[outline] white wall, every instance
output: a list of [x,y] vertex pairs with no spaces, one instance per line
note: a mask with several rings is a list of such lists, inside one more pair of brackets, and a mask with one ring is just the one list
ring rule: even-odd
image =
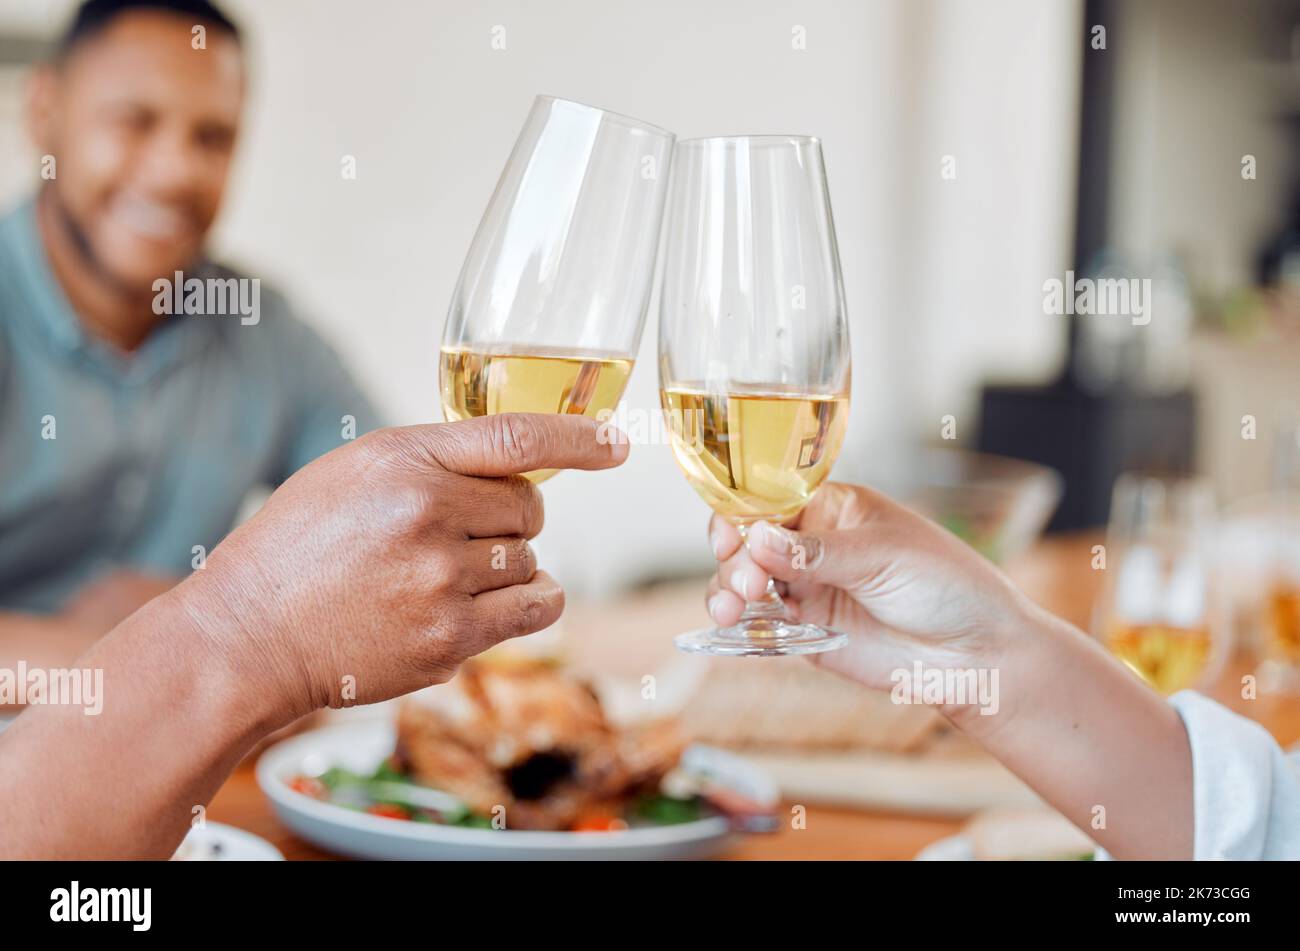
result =
[[[437,419],[436,344],[462,257],[533,94],[546,93],[603,105],[672,128],[682,136],[753,132],[811,133],[822,136],[834,202],[854,344],[854,407],[841,475],[852,476],[913,438],[934,439],[941,414],[957,412],[972,435],[975,384],[987,374],[1046,377],[1058,355],[1060,326],[1041,315],[1041,283],[1065,267],[1070,227],[1079,33],[1077,4],[1011,0],[995,3],[835,0],[551,0],[545,3],[370,0],[227,0],[251,34],[255,90],[236,178],[216,243],[235,262],[283,285],[330,337],[397,422]],[[705,512],[662,446],[647,446],[614,473],[564,475],[545,485],[549,521],[540,550],[571,589],[603,590],[654,571],[706,563]],[[657,406],[653,316],[627,399],[634,406]],[[51,3],[6,0],[20,18],[40,23]],[[939,179],[944,154],[958,158],[957,181]],[[342,180],[339,159],[356,155],[357,181]],[[491,49],[491,29],[505,26],[507,49]],[[794,26],[806,28],[807,49],[791,49]]]
[[[1054,375],[1065,354],[1065,329],[1058,318],[1043,314],[1042,286],[1047,277],[1062,276],[1072,254],[1080,59],[1085,42],[1080,5],[1072,2],[1018,2],[972,3],[925,0],[908,7],[913,55],[905,81],[890,84],[911,102],[898,130],[905,148],[890,172],[899,191],[890,228],[901,238],[897,310],[886,316],[905,329],[893,339],[894,378],[888,383],[906,397],[895,411],[907,417],[906,433],[937,441],[943,415],[955,416],[959,441],[973,440],[980,382],[1044,380]],[[955,179],[939,174],[945,157],[954,159]]]

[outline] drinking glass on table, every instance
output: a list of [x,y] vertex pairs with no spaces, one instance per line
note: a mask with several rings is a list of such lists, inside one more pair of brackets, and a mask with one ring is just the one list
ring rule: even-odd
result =
[[[661,397],[675,457],[693,488],[719,514],[744,531],[757,521],[785,522],[799,513],[827,477],[845,436],[849,401],[850,349],[838,253],[820,141],[791,135],[702,138],[677,144],[674,183],[665,235],[659,342]],[[845,635],[810,624],[791,622],[773,583],[764,596],[749,604],[737,625],[686,633],[675,640],[687,652],[724,655],[770,655],[814,653],[843,647]]]
[[[538,96],[500,178],[466,257],[446,321],[440,364],[441,400],[448,421],[503,412],[537,412],[598,415],[616,408],[632,370],[648,304],[674,140],[672,133],[632,118],[567,100]],[[552,469],[527,474],[536,483],[552,476]]]
[[1265,654],[1271,681],[1292,691],[1300,691],[1300,499],[1288,499],[1289,507],[1286,520],[1279,528],[1279,533],[1275,540],[1276,550],[1275,570],[1268,596],[1266,629],[1267,635]]
[[1107,580],[1095,612],[1095,631],[1112,652],[1160,693],[1167,695],[1209,682],[1227,652],[1211,571],[1215,505],[1211,486],[1202,478],[1125,473],[1115,482],[1106,548]]
[[1268,581],[1264,614],[1264,663],[1261,668],[1262,682],[1272,691],[1300,692],[1300,415],[1292,408],[1286,408],[1274,428],[1272,491],[1267,498],[1271,535],[1269,540],[1271,569]]

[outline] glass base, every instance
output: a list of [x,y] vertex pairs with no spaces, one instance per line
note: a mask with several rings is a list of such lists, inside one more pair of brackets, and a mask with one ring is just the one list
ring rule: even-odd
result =
[[748,621],[726,628],[709,628],[688,632],[677,636],[674,641],[678,649],[687,653],[721,656],[774,656],[814,654],[840,649],[848,644],[848,635],[809,624],[798,624],[775,620],[764,619],[756,621]]

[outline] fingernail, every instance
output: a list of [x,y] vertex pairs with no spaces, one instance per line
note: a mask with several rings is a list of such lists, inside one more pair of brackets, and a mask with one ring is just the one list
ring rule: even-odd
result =
[[616,426],[606,420],[600,420],[597,426],[596,435],[597,443],[610,446],[610,454],[613,459],[620,460],[626,458],[630,451],[630,443],[626,433]]
[[743,597],[749,600],[749,595],[747,589],[747,580],[745,572],[739,569],[732,573],[731,584],[732,589]]
[[710,545],[716,560],[722,561],[724,557],[721,538],[715,533],[710,533]]
[[758,522],[749,530],[750,539],[757,542],[759,546],[778,553],[785,553],[791,550],[794,538],[793,534],[786,529],[763,522]]
[[707,600],[707,607],[708,613],[716,620],[721,600],[721,593],[716,593]]

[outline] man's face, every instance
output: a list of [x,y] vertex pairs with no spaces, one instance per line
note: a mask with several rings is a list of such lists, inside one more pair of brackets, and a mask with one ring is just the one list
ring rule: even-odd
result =
[[138,290],[194,261],[220,206],[233,152],[243,95],[242,55],[234,39],[214,29],[207,29],[206,49],[192,49],[192,22],[165,12],[131,11],[116,18],[102,31],[72,49],[65,62],[39,79],[33,91],[32,126],[39,149],[56,159],[56,177],[49,183],[64,214],[80,233],[92,263],[104,277],[124,288]]

